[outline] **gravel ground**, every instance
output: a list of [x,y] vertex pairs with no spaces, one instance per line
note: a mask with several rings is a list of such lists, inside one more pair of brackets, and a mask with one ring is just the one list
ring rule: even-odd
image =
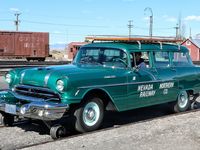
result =
[[19,125],[12,127],[8,127],[0,128],[0,149],[5,150],[11,150],[15,149],[19,147],[27,146],[28,145],[35,144],[47,141],[52,141],[51,137],[48,134],[45,128],[42,128],[42,126],[39,126],[35,124],[22,124],[24,125]]
[[200,123],[200,112],[193,112],[186,114],[182,114],[178,116],[171,116],[164,118],[160,119],[156,119],[148,122],[135,124],[124,126],[110,130],[102,131],[84,135],[77,137],[66,139],[45,144],[27,148],[25,149],[34,150],[36,149],[45,150],[66,149],[71,150],[99,150],[108,149],[117,150],[115,149],[124,150],[147,150],[145,149],[152,150],[159,150],[163,149],[168,150],[200,150],[200,129],[199,131]]
[[[11,149],[15,149],[18,147],[27,146],[27,145],[39,143],[47,141],[52,141],[51,137],[47,134],[49,134],[47,129],[42,126],[38,126],[37,124],[29,124],[29,123],[27,124],[17,125],[13,127],[8,127],[0,128],[0,149],[6,149],[4,150]],[[8,88],[7,83],[6,85],[5,81],[1,75],[0,78],[0,90]]]

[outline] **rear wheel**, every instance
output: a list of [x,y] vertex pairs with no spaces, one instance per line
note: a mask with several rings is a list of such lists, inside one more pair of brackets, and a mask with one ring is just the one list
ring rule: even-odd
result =
[[183,112],[189,109],[190,107],[190,103],[191,105],[188,93],[185,91],[180,91],[179,96],[178,94],[177,100],[174,104],[173,102],[173,108],[174,112]]
[[101,125],[103,120],[104,114],[104,105],[102,99],[96,97],[92,97],[88,99],[88,100],[81,104],[81,106],[77,109],[75,110],[74,115],[76,119],[75,120],[75,129],[78,131],[83,133],[84,132],[92,131],[98,129]]

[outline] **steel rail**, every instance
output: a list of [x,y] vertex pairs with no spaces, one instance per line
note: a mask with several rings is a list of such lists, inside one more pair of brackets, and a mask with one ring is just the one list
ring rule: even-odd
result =
[[44,142],[33,144],[28,145],[26,146],[22,146],[16,147],[16,149],[31,148],[29,147],[37,146],[45,144],[50,143],[57,141],[59,141],[73,138],[85,135],[88,135],[93,134],[99,132],[110,130],[117,128],[119,128],[133,125],[138,124],[139,124],[155,120],[159,119],[163,119],[169,117],[177,116],[181,115],[195,112],[200,111],[200,109],[193,109],[195,110],[190,110],[185,112],[175,113],[170,114],[166,115],[153,118],[147,119],[141,121],[137,121],[135,122],[129,123],[122,125],[118,125],[111,127],[101,129],[90,132],[85,133],[81,134],[69,135],[71,136],[64,137],[54,140],[49,140]]

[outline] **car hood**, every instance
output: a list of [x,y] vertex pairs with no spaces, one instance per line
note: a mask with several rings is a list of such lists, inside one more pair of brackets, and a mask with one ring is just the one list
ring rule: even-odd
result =
[[104,78],[107,76],[113,76],[113,72],[111,70],[113,68],[102,67],[104,66],[86,65],[74,65],[70,64],[72,65],[53,66],[49,67],[41,67],[29,69],[27,69],[21,72],[21,84],[31,85],[38,86],[42,86],[55,87],[57,79],[58,80],[59,79],[66,78],[72,82],[75,81],[79,81],[86,80],[91,81],[92,79],[96,80],[98,78]]
[[23,84],[39,86],[45,86],[50,78],[57,78],[57,79],[63,76],[67,76],[71,73],[79,72],[80,70],[80,68],[74,65],[61,65],[63,66],[58,66],[42,67],[27,69],[21,72],[21,83]]

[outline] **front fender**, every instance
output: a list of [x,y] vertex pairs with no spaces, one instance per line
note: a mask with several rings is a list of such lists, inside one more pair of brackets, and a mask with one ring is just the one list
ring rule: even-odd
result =
[[12,93],[8,90],[3,90],[5,91],[0,91],[0,104],[4,102],[12,103],[16,103],[17,99],[12,95],[14,94],[10,94]]
[[80,101],[85,98],[87,95],[87,94],[91,93],[96,94],[99,92],[104,93],[109,99],[112,103],[116,109],[117,110],[119,111],[119,109],[116,104],[113,98],[107,90],[103,88],[82,88],[78,89],[75,95],[80,98],[77,98],[81,100],[78,102],[82,102]]

